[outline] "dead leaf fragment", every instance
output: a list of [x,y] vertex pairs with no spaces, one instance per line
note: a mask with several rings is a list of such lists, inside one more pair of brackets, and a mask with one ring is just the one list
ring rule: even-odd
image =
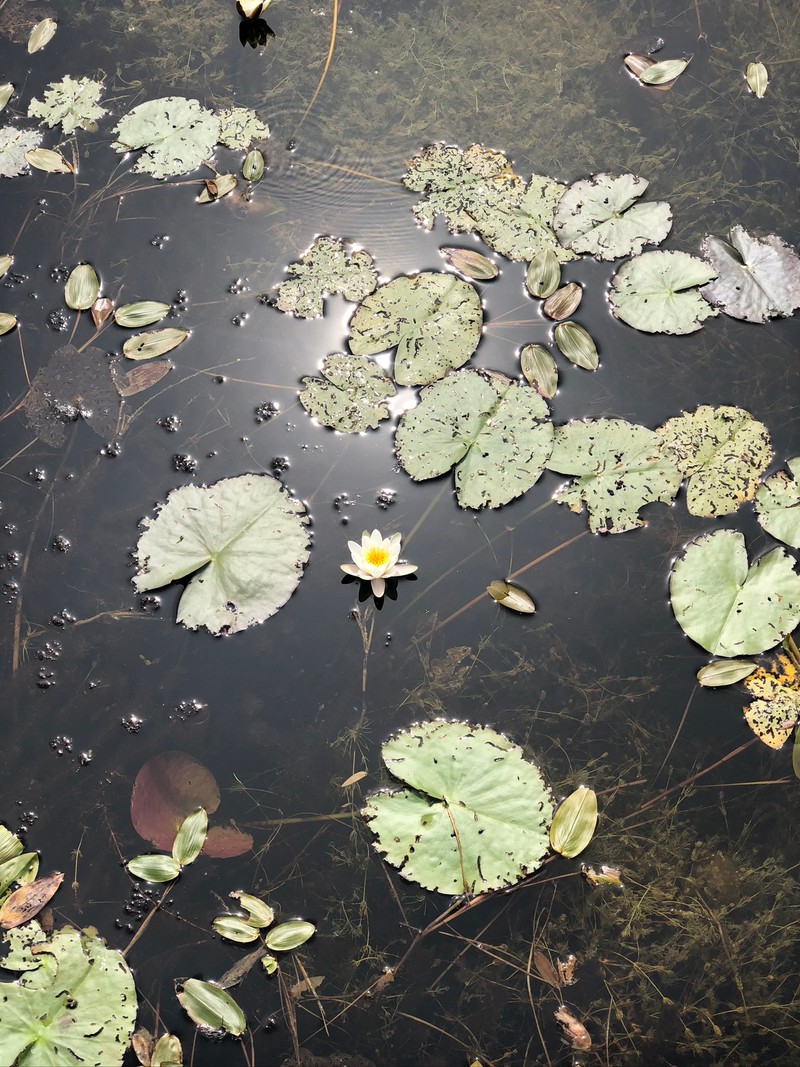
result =
[[533,954],[533,960],[534,966],[540,978],[545,982],[556,988],[560,988],[560,983],[558,975],[547,957],[540,949],[534,947]]
[[130,397],[152,387],[173,369],[174,365],[169,360],[158,360],[135,368],[125,373],[118,371],[112,366],[117,390],[121,397]]
[[19,926],[30,920],[40,912],[54,895],[63,880],[63,873],[57,872],[20,887],[7,898],[0,909],[0,928],[8,930]]
[[341,784],[341,788],[347,788],[354,785],[358,782],[362,780],[367,776],[367,772],[362,770],[353,774],[349,777]]
[[565,1005],[561,1005],[554,1015],[557,1021],[562,1024],[566,1037],[571,1041],[573,1049],[580,1051],[588,1051],[592,1044],[591,1038],[585,1026],[573,1015],[569,1012]]
[[289,994],[293,999],[298,1000],[305,992],[314,992],[324,982],[324,976],[311,976],[296,983],[289,988]]

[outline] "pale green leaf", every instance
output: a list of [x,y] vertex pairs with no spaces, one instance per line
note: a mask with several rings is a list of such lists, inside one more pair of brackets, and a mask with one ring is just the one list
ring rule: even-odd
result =
[[39,859],[38,854],[24,852],[3,861],[0,865],[0,898],[7,894],[15,883],[22,885],[32,882],[36,879],[39,867]]
[[9,254],[0,255],[0,278],[4,276],[13,264],[14,260],[14,256]]
[[0,337],[14,329],[17,324],[17,320],[16,316],[10,313],[0,312]]
[[264,156],[260,150],[252,149],[246,156],[242,166],[242,175],[245,180],[253,182],[258,181],[262,178],[265,171],[265,160]]
[[702,517],[712,517],[729,514],[755,495],[759,477],[767,468],[773,455],[767,428],[743,409],[729,406],[714,407],[703,405],[692,412],[670,419],[656,430],[664,450],[688,481],[686,492],[687,508],[691,514]]
[[748,63],[746,70],[746,79],[748,86],[755,96],[760,99],[765,95],[769,80],[768,72],[765,66],[761,61]]
[[464,276],[477,281],[491,281],[499,275],[499,270],[495,263],[476,251],[458,247],[441,247],[440,252],[449,265]]
[[302,504],[291,497],[276,479],[268,476],[247,474],[222,480],[208,487],[188,485],[172,491],[154,519],[143,520],[144,529],[134,554],[139,571],[132,581],[140,593],[194,575],[181,596],[177,620],[192,629],[205,625],[212,633],[235,633],[270,617],[288,600],[300,580],[308,555],[307,514]]
[[64,295],[65,302],[70,309],[77,310],[89,310],[97,299],[100,289],[100,283],[97,273],[91,265],[83,263],[77,266],[70,273],[65,284]]
[[418,481],[438,476],[456,466],[455,476],[458,499],[462,507],[499,507],[525,492],[539,479],[550,454],[554,433],[545,402],[533,390],[498,375],[463,369],[423,390],[418,406],[405,413],[400,420],[395,439],[398,460],[411,477]]
[[787,464],[791,477],[781,471],[773,475],[757,488],[755,500],[755,507],[758,520],[762,527],[775,538],[795,548],[800,549],[800,456],[788,460]]
[[274,922],[275,916],[274,910],[261,899],[247,893],[235,891],[228,895],[237,900],[242,908],[248,913],[247,924],[255,928],[266,928]]
[[582,785],[571,794],[557,807],[550,829],[550,844],[554,851],[568,858],[573,858],[578,855],[588,846],[595,832],[598,816],[597,796],[594,790]]
[[123,117],[115,129],[117,139],[112,145],[119,154],[142,149],[143,153],[134,166],[134,171],[150,174],[158,178],[187,173],[196,169],[209,155],[219,136],[219,119],[195,100],[182,97],[165,97],[140,104]]
[[212,921],[212,927],[218,935],[227,940],[238,943],[250,943],[256,940],[259,935],[258,930],[240,916],[226,914],[218,916]]
[[182,982],[177,991],[177,998],[186,1012],[197,1025],[217,1030],[221,1029],[232,1036],[237,1037],[244,1033],[247,1025],[245,1016],[241,1009],[227,992],[217,985],[198,979],[192,978]]
[[262,966],[267,975],[272,975],[277,971],[279,966],[277,958],[270,954],[266,954],[261,959]]
[[796,727],[792,751],[792,765],[794,774],[797,779],[800,779],[800,731]]
[[450,274],[434,272],[423,272],[412,276],[401,276],[380,287],[362,301],[351,319],[349,347],[356,355],[372,355],[397,346],[393,375],[399,385],[425,385],[443,377],[449,370],[462,366],[471,356],[479,343],[483,322],[483,314],[479,295],[471,284]]
[[74,173],[74,168],[65,158],[62,154],[54,150],[40,147],[32,149],[25,153],[25,160],[32,168],[48,173]]
[[560,322],[555,326],[553,336],[558,349],[569,361],[585,370],[592,371],[596,370],[599,365],[599,355],[594,341],[587,331],[577,323],[569,322]]
[[285,269],[291,278],[277,286],[276,306],[281,311],[305,318],[318,317],[323,314],[325,296],[340,292],[348,301],[358,301],[374,290],[377,283],[377,275],[371,255],[364,250],[356,249],[347,252],[344,240],[330,236],[317,237],[298,262],[292,263]]
[[388,769],[410,788],[391,793],[379,793],[369,798],[363,812],[377,838],[375,847],[405,877],[429,889],[448,894],[471,895],[511,885],[538,868],[546,851],[553,803],[539,771],[509,739],[487,727],[472,727],[465,723],[436,721],[408,728],[385,743],[381,752]]
[[219,126],[219,142],[231,150],[239,150],[246,151],[253,141],[262,141],[267,139],[270,134],[269,128],[258,116],[254,111],[248,108],[235,106],[218,112]]
[[645,253],[623,264],[613,277],[610,298],[613,314],[634,328],[652,333],[687,334],[700,329],[705,319],[719,313],[702,295],[698,287],[705,285],[716,276],[716,271],[703,261],[686,253],[657,251]]
[[574,476],[572,481],[558,491],[555,499],[579,514],[586,504],[589,527],[593,532],[616,533],[634,529],[645,523],[638,513],[644,505],[654,502],[670,503],[679,488],[681,476],[674,464],[662,453],[658,437],[651,429],[619,419],[588,419],[557,427],[552,454],[546,466],[553,471]]
[[86,77],[74,79],[67,74],[62,80],[49,83],[42,100],[33,97],[29,105],[28,112],[29,117],[39,117],[49,128],[61,123],[64,136],[73,133],[76,128],[95,129],[97,120],[107,113],[107,109],[101,106],[97,102],[104,88],[103,82]]
[[377,427],[380,421],[389,417],[387,399],[395,394],[395,388],[391,380],[375,362],[366,357],[336,353],[325,358],[322,368],[323,379],[308,377],[302,379],[303,388],[299,395],[300,402],[309,414],[323,425],[346,433],[360,433]]
[[565,186],[546,176],[533,175],[527,185],[520,184],[504,191],[500,197],[494,189],[494,196],[470,206],[475,227],[486,244],[508,258],[517,261],[531,260],[544,250],[550,250],[559,262],[567,262],[576,258],[576,253],[560,244],[553,228],[554,212],[565,190]]
[[182,867],[191,864],[198,856],[205,842],[208,829],[207,811],[201,806],[184,818],[178,830],[172,846],[172,856]]
[[312,937],[316,930],[315,924],[302,920],[289,920],[269,929],[265,935],[265,945],[272,951],[289,951],[302,945]]
[[57,22],[53,19],[48,17],[38,22],[33,28],[30,33],[27,46],[29,54],[33,54],[46,46],[56,33],[57,27]]
[[181,865],[171,856],[156,854],[147,854],[132,858],[126,865],[128,872],[135,877],[154,883],[163,883],[177,878],[181,870]]
[[699,684],[707,688],[725,687],[736,683],[749,676],[757,667],[757,663],[744,660],[731,659],[729,660],[718,660],[703,666],[697,673],[697,680]]
[[14,87],[12,83],[8,82],[0,85],[0,112],[6,107],[14,92]]
[[794,561],[783,549],[777,548],[760,557],[749,567],[743,534],[732,530],[722,530],[702,535],[691,542],[673,567],[670,582],[670,600],[678,623],[690,638],[714,655],[732,657],[757,654],[773,647],[794,630],[800,620],[800,579],[794,570]]
[[120,306],[114,310],[114,318],[117,325],[129,328],[139,328],[153,324],[159,321],[171,311],[171,305],[162,302],[152,301],[143,301]]
[[618,175],[599,173],[590,178],[577,181],[565,192],[555,212],[554,228],[560,242],[577,253],[588,253],[601,260],[611,260],[640,252],[644,244],[659,244],[670,232],[672,221],[670,205],[664,202],[635,203],[646,191],[649,183],[645,179],[629,173]]
[[718,276],[701,290],[704,297],[732,317],[752,322],[761,322],[779,316],[790,316],[800,305],[800,256],[775,234],[760,238],[754,237],[741,226],[734,226],[730,232],[730,244],[710,235],[704,239],[703,253]]
[[533,297],[541,299],[547,298],[556,291],[560,284],[561,270],[560,264],[553,247],[547,246],[534,256],[530,262],[526,271],[525,282],[527,290]]
[[640,73],[640,80],[645,84],[655,86],[661,86],[672,82],[683,73],[691,61],[691,57],[686,58],[658,61],[649,66]]
[[40,143],[41,135],[38,131],[24,130],[11,125],[0,129],[0,176],[10,178],[21,174],[27,167],[26,153],[36,148]]
[[17,835],[13,833],[5,826],[0,823],[0,865],[4,864],[5,862],[18,856],[23,852],[23,846],[22,842]]
[[527,345],[520,351],[520,364],[522,372],[529,384],[538,391],[540,395],[547,399],[551,399],[557,391],[558,379],[558,369],[555,361],[547,349],[540,345]]
[[137,1007],[133,978],[121,952],[109,950],[95,932],[63,928],[45,940],[37,924],[31,924],[39,933],[6,939],[15,944],[17,950],[3,961],[3,966],[22,972],[17,981],[0,984],[0,1062],[18,1067],[63,1067],[80,1064],[110,1067],[121,1064],[133,1030]]
[[150,1067],[181,1067],[183,1060],[181,1044],[177,1036],[170,1034],[163,1034],[156,1043],[150,1056]]
[[518,613],[531,614],[535,612],[536,608],[532,598],[521,588],[503,580],[495,580],[488,585],[486,590],[489,596],[504,607]]
[[123,355],[132,360],[143,360],[155,358],[163,355],[179,346],[189,335],[189,330],[171,327],[135,335],[127,340],[123,345]]

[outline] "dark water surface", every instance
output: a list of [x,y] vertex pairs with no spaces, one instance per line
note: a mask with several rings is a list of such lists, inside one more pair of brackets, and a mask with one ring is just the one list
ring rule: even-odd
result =
[[[230,1],[0,2],[0,75],[17,89],[0,122],[34,128],[26,104],[63,75],[105,77],[107,117],[59,146],[79,160],[78,176],[32,173],[2,182],[0,251],[16,257],[0,288],[0,310],[16,313],[21,329],[0,339],[5,418],[0,423],[0,537],[4,731],[0,818],[66,880],[54,902],[57,922],[96,926],[111,946],[125,949],[151,907],[120,862],[146,850],[129,822],[130,789],[141,765],[162,751],[184,750],[210,767],[223,792],[218,817],[254,835],[254,851],[233,860],[200,859],[181,877],[128,955],[140,992],[140,1024],[180,1035],[186,1064],[295,1064],[294,1026],[302,1064],[400,1065],[532,1064],[794,1064],[800,1061],[796,786],[789,753],[754,744],[684,787],[680,785],[749,741],[741,689],[695,691],[694,673],[708,658],[678,630],[666,594],[670,562],[696,532],[723,527],[744,530],[752,554],[772,546],[747,506],[715,524],[688,516],[682,493],[673,507],[650,506],[645,529],[606,538],[584,533],[586,520],[549,501],[562,479],[548,473],[521,499],[493,513],[462,512],[447,478],[416,484],[395,466],[392,426],[351,438],[314,425],[297,401],[298,380],[345,346],[351,305],[331,297],[323,320],[297,321],[260,301],[319,233],[334,233],[365,246],[385,276],[441,266],[441,244],[473,245],[472,238],[416,229],[400,178],[409,155],[436,140],[504,149],[524,177],[535,171],[568,182],[601,170],[639,172],[674,210],[674,229],[663,247],[696,253],[703,236],[738,224],[797,243],[797,95],[800,16],[792,2],[526,4],[469,0],[341,4],[328,76],[306,118],[330,48],[333,0],[274,0],[267,49],[241,48],[235,5]],[[405,883],[376,856],[358,811],[362,797],[385,782],[379,747],[392,731],[440,715],[493,726],[527,748],[559,798],[584,781],[602,794],[600,831],[581,860],[553,860],[531,884],[488,900],[415,940],[453,902]],[[645,336],[609,316],[606,286],[616,266],[580,260],[563,271],[586,289],[578,319],[598,341],[602,366],[592,375],[563,364],[553,420],[616,415],[651,427],[700,403],[741,405],[770,427],[777,469],[799,452],[797,320],[753,326],[719,316],[691,337]],[[176,486],[275,470],[312,514],[313,546],[304,577],[288,604],[264,624],[224,640],[175,625],[178,584],[143,602],[129,584],[139,521]],[[63,308],[64,268],[89,260],[118,304],[146,298],[174,303],[173,322],[192,329],[163,382],[126,402],[120,432],[101,439],[82,423],[69,424],[58,448],[36,439],[17,406],[35,373],[70,339],[78,347],[94,336],[90,321]],[[201,176],[157,183],[110,150],[112,125],[135,104],[167,94],[194,97],[207,107],[252,106],[271,127],[267,174],[248,200],[197,205]],[[235,888],[263,895],[282,915],[316,922],[316,937],[281,963],[287,988],[305,975],[324,975],[318,998],[290,999],[256,967],[233,992],[252,1028],[243,1043],[197,1035],[173,996],[176,978],[217,978],[248,952],[216,938],[209,926]],[[518,376],[518,348],[549,337],[537,304],[523,292],[524,265],[504,262],[500,279],[482,288],[488,325],[473,363]],[[341,578],[347,539],[373,527],[405,534],[404,555],[420,567],[379,610]],[[694,54],[690,68],[668,93],[638,86],[620,63],[629,41],[657,37],[667,57]],[[543,556],[520,580],[537,601],[535,616],[516,616],[481,595],[485,585]],[[577,956],[577,984],[557,990],[541,980],[533,964],[533,945],[552,959]],[[590,1029],[592,1049],[577,1057],[552,1016],[561,1001]],[[593,889],[579,876],[580,863],[620,867],[625,890]],[[27,55],[28,25],[52,13],[60,28],[43,53]],[[742,71],[760,57],[773,78],[762,101],[748,93]],[[93,344],[118,353],[127,333],[111,325]],[[239,171],[241,154],[218,150],[217,169]],[[373,983],[402,960],[393,982],[376,991]],[[340,784],[362,768],[369,776],[347,791]],[[256,409],[272,402],[278,414],[260,422]],[[372,638],[367,656],[355,611]]]

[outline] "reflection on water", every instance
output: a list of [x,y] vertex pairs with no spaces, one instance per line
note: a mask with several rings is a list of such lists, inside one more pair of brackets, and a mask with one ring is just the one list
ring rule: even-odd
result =
[[[297,402],[298,381],[345,347],[351,304],[330,297],[324,319],[291,320],[264,300],[318,233],[335,233],[367,248],[383,275],[441,267],[440,245],[474,246],[471,237],[415,230],[401,176],[408,157],[435,139],[505,149],[518,171],[569,180],[601,170],[640,172],[676,217],[667,247],[695,252],[703,235],[737,223],[796,242],[796,18],[792,5],[573,4],[361,3],[340,6],[329,68],[333,3],[275,0],[266,47],[241,48],[235,4],[118,3],[30,3],[0,2],[1,69],[17,91],[1,120],[27,127],[26,103],[64,73],[104,78],[111,118],[59,146],[80,163],[77,177],[36,173],[4,181],[0,249],[16,258],[0,285],[0,310],[16,313],[22,329],[1,339],[5,416],[0,426],[0,549],[6,751],[0,817],[66,879],[54,902],[58,922],[92,925],[120,949],[152,918],[128,954],[141,992],[141,1023],[180,1034],[187,1064],[296,1063],[365,1065],[603,1063],[624,1064],[797,1063],[800,1030],[793,1006],[800,968],[793,932],[800,904],[790,756],[749,741],[739,690],[694,691],[694,673],[706,658],[677,629],[664,592],[670,561],[704,524],[676,506],[650,509],[646,530],[604,539],[586,534],[583,520],[548,501],[561,480],[549,473],[523,498],[493,513],[460,512],[447,479],[415,484],[395,467],[390,426],[353,438],[315,426]],[[581,860],[551,860],[528,885],[478,902],[445,900],[403,883],[376,857],[358,811],[363,796],[387,782],[379,744],[410,722],[440,715],[491,725],[525,746],[561,797],[585,781],[600,793],[601,829]],[[174,625],[179,585],[139,599],[129,581],[138,523],[173,488],[250,471],[276,473],[308,507],[314,521],[311,560],[294,597],[267,623],[222,641]],[[609,317],[605,290],[614,266],[579,261],[562,273],[585,286],[579,317],[598,343],[602,364],[595,375],[564,367],[552,417],[618,416],[651,426],[700,403],[742,405],[770,427],[778,466],[798,451],[796,321],[753,327],[726,318],[685,339],[637,334]],[[101,333],[62,306],[66,271],[88,260],[115,301],[164,300],[191,334],[162,381],[122,401],[122,422],[100,442],[80,413],[80,386],[62,397],[57,438],[26,422],[22,403],[37,375],[57,373],[71,345],[93,389],[92,352],[118,352],[127,334],[112,325]],[[164,183],[136,174],[108,146],[111,123],[143,100],[169,94],[193,96],[209,107],[252,106],[271,127],[265,178],[248,194],[198,206],[201,174]],[[148,759],[177,749],[208,765],[222,790],[224,815],[256,840],[243,858],[197,860],[165,898],[129,878],[119,861],[144,851],[128,815],[132,782]],[[212,937],[209,926],[233,890],[251,891],[317,926],[316,938],[283,962],[283,985],[254,968],[231,990],[248,1015],[253,1044],[197,1037],[174,999],[174,979],[223,976],[248,950]],[[547,327],[523,288],[524,267],[500,260],[502,274],[483,289],[487,323],[475,363],[517,376],[519,347],[547,339]],[[404,533],[403,553],[420,568],[377,608],[341,579],[347,540],[373,528]],[[694,55],[689,68],[670,92],[651,92],[633,81],[620,61],[632,38],[664,38],[663,56]],[[503,611],[482,590],[536,560],[518,579],[538,605],[532,617]],[[591,1052],[574,1053],[553,1016],[562,1001],[592,1036]],[[27,56],[28,24],[54,14],[60,29],[42,54]],[[746,92],[743,70],[761,56],[773,78],[763,101]],[[590,886],[579,869],[620,868],[624,889]],[[760,551],[767,542],[748,510],[728,520]],[[574,954],[576,984],[554,986],[547,976]],[[219,149],[216,169],[237,171],[238,155]],[[315,995],[290,986],[324,975]]]

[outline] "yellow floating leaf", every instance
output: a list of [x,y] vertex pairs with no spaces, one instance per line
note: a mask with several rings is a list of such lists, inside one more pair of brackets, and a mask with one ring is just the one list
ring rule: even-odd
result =
[[557,809],[550,828],[550,843],[553,850],[568,858],[572,858],[580,854],[588,845],[594,833],[598,817],[597,797],[595,791],[582,785],[566,798]]
[[519,613],[534,613],[536,609],[533,601],[526,591],[503,580],[494,580],[485,588],[488,595],[503,606]]
[[800,680],[797,668],[789,658],[783,655],[778,655],[770,671],[760,667],[744,681],[745,687],[756,699],[742,710],[749,726],[760,739],[771,748],[778,749],[787,741],[800,717]]
[[697,682],[704,687],[724,687],[740,681],[754,672],[758,665],[752,661],[732,659],[723,659],[714,661],[703,666],[697,673]]
[[16,316],[10,313],[0,312],[0,335],[10,332],[17,324],[17,320]]
[[49,173],[75,173],[74,167],[57,151],[45,148],[36,148],[25,152],[25,160],[32,168]]
[[123,353],[128,359],[141,360],[154,358],[165,354],[181,344],[189,335],[189,330],[174,328],[167,328],[155,331],[151,331],[136,335],[125,342],[123,346]]
[[349,788],[367,776],[367,772],[362,770],[354,773],[350,776],[341,784],[341,788]]

